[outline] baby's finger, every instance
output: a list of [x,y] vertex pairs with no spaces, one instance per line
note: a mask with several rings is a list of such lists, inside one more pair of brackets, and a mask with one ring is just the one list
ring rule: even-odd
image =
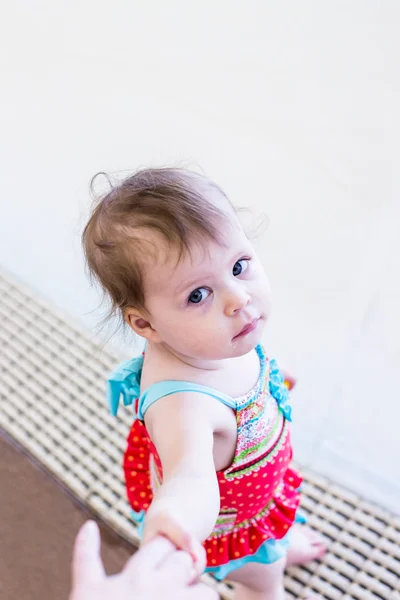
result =
[[193,549],[191,553],[192,558],[197,575],[201,575],[204,571],[206,567],[207,560],[206,556],[206,552],[204,548],[201,543],[196,540],[191,541],[193,545]]
[[128,560],[122,572],[133,574],[140,572],[151,572],[160,566],[171,556],[177,552],[172,542],[163,536],[158,536],[149,541],[148,543],[141,547],[140,551],[139,551]]
[[172,519],[168,519],[162,526],[159,531],[160,534],[165,535],[168,539],[172,541],[178,549],[188,552],[189,554],[193,554],[194,548],[194,541],[191,535],[184,531],[181,526]]
[[204,549],[198,540],[182,529],[180,525],[170,518],[163,526],[160,532],[170,539],[175,544],[177,548],[189,554],[192,560],[192,563],[194,568],[195,578],[203,573],[206,565],[206,554]]
[[168,519],[164,524],[161,532],[165,535],[175,544],[177,548],[186,552],[192,557],[193,562],[197,575],[201,575],[204,571],[206,564],[206,554],[202,545],[198,540],[182,529],[182,527],[172,519]]

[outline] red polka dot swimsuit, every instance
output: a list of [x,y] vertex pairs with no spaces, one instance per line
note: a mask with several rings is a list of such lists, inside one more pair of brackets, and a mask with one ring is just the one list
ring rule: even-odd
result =
[[[238,433],[236,451],[232,464],[225,470],[217,473],[220,495],[220,512],[213,531],[204,544],[207,554],[207,569],[221,579],[232,570],[251,560],[268,563],[278,559],[286,553],[288,544],[286,535],[296,519],[296,513],[300,500],[299,487],[302,480],[298,473],[290,467],[292,452],[289,425],[291,418],[291,409],[288,403],[288,392],[275,361],[269,361],[265,356],[262,347],[258,345],[256,349],[260,360],[260,376],[258,382],[246,395],[230,400],[235,407]],[[162,482],[162,467],[156,450],[147,433],[143,420],[136,417],[130,430],[124,461],[127,495],[136,516],[143,515],[153,499],[153,493]],[[129,361],[121,366],[117,376],[115,371],[109,382],[115,388],[108,393],[114,414],[122,391],[126,405],[132,401],[140,378],[136,367],[130,368],[134,361]],[[145,393],[136,402],[140,418],[143,397],[146,405]],[[219,399],[225,396],[213,389],[210,394]],[[156,396],[161,397],[173,392],[169,391]],[[137,376],[132,380],[133,370]],[[209,388],[203,388],[205,394]]]

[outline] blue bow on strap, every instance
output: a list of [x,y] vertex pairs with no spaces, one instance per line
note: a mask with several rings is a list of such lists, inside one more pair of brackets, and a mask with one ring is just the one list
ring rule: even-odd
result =
[[288,421],[292,421],[291,415],[292,409],[288,402],[289,398],[289,391],[284,382],[284,379],[278,367],[276,360],[270,360],[269,388],[270,392],[277,402],[284,416]]
[[128,360],[119,365],[110,375],[107,382],[106,396],[109,406],[111,414],[116,417],[118,411],[121,393],[123,397],[123,402],[125,406],[131,405],[140,395],[140,383],[144,357],[142,356]]

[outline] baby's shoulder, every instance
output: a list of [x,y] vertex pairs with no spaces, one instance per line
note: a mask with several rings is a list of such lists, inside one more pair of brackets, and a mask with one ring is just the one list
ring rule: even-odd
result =
[[140,386],[142,393],[153,385],[166,381],[192,381],[190,370],[182,368],[182,365],[167,354],[160,354],[154,351],[145,351]]
[[[141,403],[145,409],[151,405],[152,410],[147,413],[147,418],[165,418],[168,413],[173,414],[175,419],[179,415],[184,421],[186,417],[202,418],[206,417],[212,425],[214,431],[220,431],[231,427],[232,411],[234,401],[219,391],[220,387],[217,382],[212,379],[205,369],[203,374],[200,370],[174,360],[155,352],[145,354],[141,380]],[[218,401],[220,395],[225,398],[226,403]],[[228,407],[230,399],[232,406]]]

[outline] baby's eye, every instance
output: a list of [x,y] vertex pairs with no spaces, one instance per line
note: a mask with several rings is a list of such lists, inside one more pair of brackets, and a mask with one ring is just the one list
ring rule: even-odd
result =
[[210,290],[206,288],[198,288],[191,293],[188,299],[188,302],[191,303],[197,304],[201,302],[207,298],[210,294]]
[[237,276],[241,274],[246,271],[249,265],[249,259],[247,259],[243,258],[236,262],[234,266],[232,271],[234,276]]

